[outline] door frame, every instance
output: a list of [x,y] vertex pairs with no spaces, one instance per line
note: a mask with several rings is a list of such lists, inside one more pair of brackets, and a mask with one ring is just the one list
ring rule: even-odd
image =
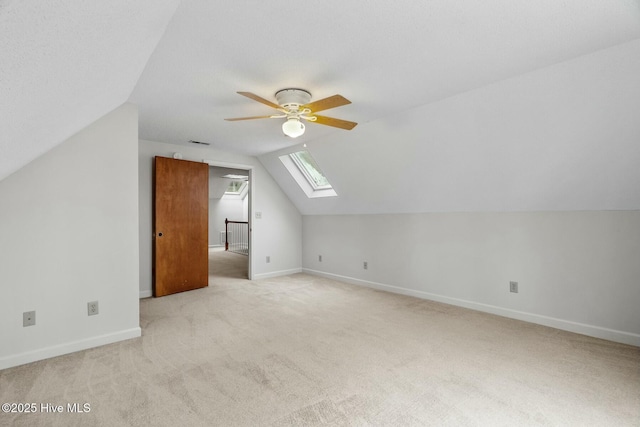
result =
[[229,168],[247,171],[249,176],[248,203],[249,248],[248,271],[248,276],[249,280],[253,280],[253,234],[252,230],[253,222],[253,206],[254,190],[255,186],[254,181],[254,176],[253,172],[254,166],[250,165],[237,163],[214,160],[203,159],[202,162],[206,163],[210,166]]

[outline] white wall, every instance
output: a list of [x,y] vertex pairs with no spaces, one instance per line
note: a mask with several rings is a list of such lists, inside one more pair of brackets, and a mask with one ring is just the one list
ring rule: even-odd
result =
[[[130,104],[124,104],[0,182],[0,326],[0,369],[125,339],[140,336],[138,293],[138,257],[137,132],[138,109]],[[22,313],[36,310],[36,326],[22,327]],[[87,316],[87,302],[99,300],[99,315]]]
[[245,205],[244,200],[239,198],[230,199],[228,198],[219,198],[215,199],[209,199],[209,246],[224,246],[224,242],[220,244],[220,231],[225,231],[225,219],[229,219],[231,221],[246,221],[246,214],[244,213]]
[[[181,152],[185,160],[199,161],[208,160],[252,166],[253,175],[252,182],[253,212],[261,212],[262,219],[250,219],[253,238],[251,265],[253,279],[257,279],[299,272],[302,265],[301,258],[302,244],[301,233],[302,221],[300,213],[278,186],[261,164],[255,157],[234,154],[209,148],[194,147],[139,140],[139,157],[140,261],[140,297],[150,296],[152,288],[152,174],[153,157],[158,156],[170,157],[176,152]],[[271,262],[266,264],[266,256],[270,256]]]
[[[451,213],[303,216],[303,267],[305,271],[368,286],[458,305],[594,336],[640,346],[640,211],[589,212],[501,213]],[[509,281],[519,281],[519,293],[509,293]],[[367,271],[363,269],[363,261],[370,263]],[[323,262],[317,261],[321,253]]]

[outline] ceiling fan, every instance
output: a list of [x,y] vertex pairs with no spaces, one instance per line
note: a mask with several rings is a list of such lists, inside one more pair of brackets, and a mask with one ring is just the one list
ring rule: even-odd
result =
[[349,104],[352,103],[341,95],[334,95],[317,101],[311,102],[311,93],[303,89],[291,88],[287,88],[278,91],[275,95],[278,104],[269,101],[259,96],[249,92],[236,92],[242,95],[278,110],[280,114],[260,116],[233,118],[227,118],[226,121],[236,121],[269,118],[287,118],[282,126],[283,132],[288,136],[294,138],[302,135],[306,128],[300,119],[347,130],[353,129],[358,123],[319,115],[315,113],[317,112]]

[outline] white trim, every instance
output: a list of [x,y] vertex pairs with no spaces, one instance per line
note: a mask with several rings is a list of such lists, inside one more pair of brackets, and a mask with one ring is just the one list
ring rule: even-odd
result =
[[303,273],[319,276],[352,284],[389,292],[411,296],[475,310],[546,326],[562,330],[640,347],[640,334],[637,334],[595,326],[536,314],[455,298],[440,295],[412,289],[358,279],[310,269],[302,268]]
[[140,299],[152,297],[152,290],[141,290],[139,293],[139,297]]
[[203,159],[202,162],[206,163],[210,166],[224,167],[234,169],[244,170],[248,171],[248,211],[249,235],[249,249],[248,276],[250,280],[254,280],[254,260],[252,254],[254,245],[252,229],[253,227],[253,216],[255,192],[256,186],[254,172],[254,166],[250,165],[237,163]]
[[266,273],[256,274],[255,273],[253,281],[254,280],[266,279],[276,277],[285,276],[287,275],[300,273],[302,272],[302,268],[296,268],[294,269],[284,270]]
[[0,370],[33,362],[92,348],[125,340],[140,337],[141,335],[141,328],[138,327],[130,329],[81,340],[53,346],[13,355],[0,358]]
[[254,169],[254,166],[250,165],[230,162],[225,162],[221,161],[213,160],[202,159],[202,162],[205,163],[209,164],[211,166],[221,167],[233,169],[246,170],[250,170]]

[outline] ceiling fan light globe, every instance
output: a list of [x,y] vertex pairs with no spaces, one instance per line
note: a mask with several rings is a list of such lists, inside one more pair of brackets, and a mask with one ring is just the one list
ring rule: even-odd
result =
[[295,118],[291,118],[284,122],[282,126],[283,133],[288,136],[292,138],[296,138],[302,135],[305,131],[305,127],[303,123],[299,120]]

